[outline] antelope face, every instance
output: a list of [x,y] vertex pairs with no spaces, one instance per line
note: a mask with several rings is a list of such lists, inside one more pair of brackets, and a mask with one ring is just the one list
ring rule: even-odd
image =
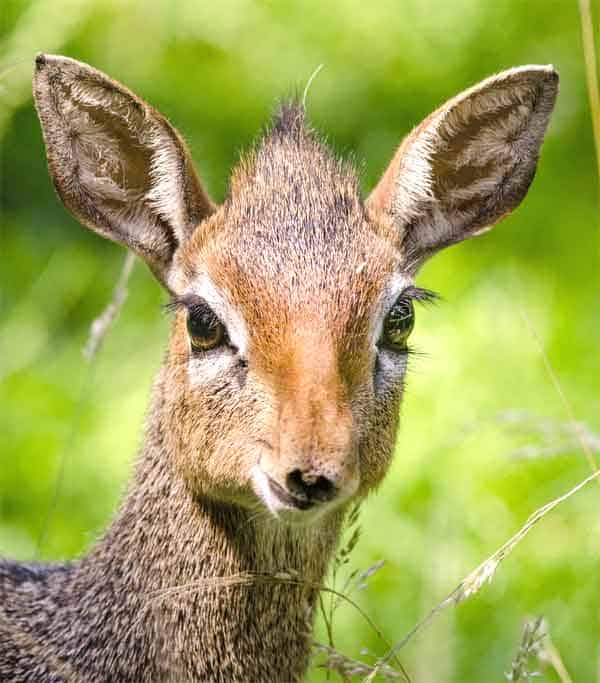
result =
[[160,379],[160,395],[169,418],[161,427],[165,450],[195,495],[263,508],[287,520],[308,522],[376,486],[386,473],[392,455],[416,300],[429,296],[412,281],[421,263],[437,250],[488,229],[521,202],[534,175],[539,150],[557,91],[557,76],[551,67],[520,67],[492,77],[444,104],[406,138],[373,193],[363,202],[353,168],[335,158],[306,126],[301,107],[284,106],[261,145],[234,171],[227,200],[219,207],[214,206],[197,178],[183,140],[162,116],[118,83],[86,65],[65,58],[40,56],[33,85],[54,181],[65,204],[85,224],[105,236],[130,247],[147,262],[171,295],[176,312],[167,362]]
[[[334,159],[305,128],[301,109],[283,110],[272,133],[234,176],[229,199],[191,238],[180,254],[177,305],[181,310],[173,339],[172,356],[178,384],[185,385],[184,399],[190,420],[184,439],[192,444],[186,468],[200,489],[205,482],[224,491],[235,481],[238,497],[261,501],[274,515],[307,521],[373,486],[382,479],[391,457],[414,312],[413,301],[423,295],[404,269],[394,230],[371,216],[361,200],[352,169]],[[172,428],[182,430],[181,419]]]

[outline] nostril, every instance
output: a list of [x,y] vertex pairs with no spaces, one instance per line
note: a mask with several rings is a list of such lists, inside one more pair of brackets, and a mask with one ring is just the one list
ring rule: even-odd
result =
[[286,485],[289,491],[294,494],[300,496],[307,497],[306,487],[310,485],[304,481],[301,470],[295,469],[287,475],[286,480]]
[[336,488],[333,482],[325,476],[304,472],[299,469],[295,469],[286,476],[286,486],[291,493],[306,500],[313,501],[324,502],[332,499],[336,494]]
[[332,481],[323,476],[319,476],[312,486],[312,495],[313,499],[324,502],[332,499],[336,494],[336,489]]

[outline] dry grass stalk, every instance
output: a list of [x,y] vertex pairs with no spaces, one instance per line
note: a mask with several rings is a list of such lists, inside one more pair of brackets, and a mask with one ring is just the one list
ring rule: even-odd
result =
[[110,301],[102,313],[92,322],[90,330],[90,335],[83,351],[84,356],[88,362],[94,358],[110,328],[114,322],[128,294],[127,285],[135,264],[135,256],[132,252],[128,252],[125,259],[119,278],[115,287]]
[[527,680],[542,675],[537,671],[530,671],[530,666],[532,658],[539,662],[539,656],[542,642],[545,636],[543,628],[543,617],[539,617],[525,623],[520,643],[516,654],[512,661],[510,671],[505,674],[505,679],[512,682]]
[[473,571],[441,602],[435,607],[401,640],[396,643],[374,668],[372,673],[365,678],[365,683],[369,683],[374,680],[379,671],[378,667],[387,663],[420,631],[431,622],[434,617],[449,606],[459,604],[479,591],[484,585],[492,580],[499,565],[514,549],[540,520],[555,508],[578,492],[592,481],[600,477],[600,471],[596,471],[562,495],[546,504],[534,512],[520,529],[494,553],[483,562]]
[[541,676],[540,672],[528,670],[533,659],[541,664],[548,665],[553,668],[561,683],[573,683],[557,649],[554,645],[550,636],[547,622],[541,616],[525,623],[519,647],[511,665],[511,670],[505,674],[505,679],[512,682],[525,681]]
[[[313,649],[315,655],[324,655],[326,658],[315,666],[337,673],[343,681],[350,681],[355,677],[369,675],[375,667],[362,661],[355,660],[322,643],[314,642]],[[407,679],[404,674],[393,669],[392,667],[385,665],[380,669],[378,673],[380,677],[386,680],[397,680],[403,678]]]
[[[391,644],[364,610],[346,593],[327,586],[315,584],[304,579],[294,571],[282,571],[274,573],[245,572],[238,574],[219,577],[206,577],[192,583],[165,588],[157,591],[150,596],[155,602],[167,598],[176,598],[181,595],[215,589],[223,589],[234,586],[252,586],[261,583],[279,583],[308,586],[319,590],[321,594],[329,594],[334,602],[334,611],[340,602],[345,602],[351,605],[369,625],[387,648],[391,649]],[[401,678],[409,683],[411,679],[394,653],[392,655],[399,670],[395,670],[387,664],[379,662],[374,666],[350,658],[338,652],[334,646],[315,643],[314,648],[315,654],[327,654],[326,660],[316,666],[338,673],[344,682],[354,676],[362,676],[370,674],[377,667],[376,673],[386,679]],[[353,571],[355,588],[363,590],[366,581],[384,565],[381,561],[359,574]],[[346,550],[345,558],[353,549],[356,543],[356,534],[352,533],[349,540],[338,553]],[[322,599],[321,608],[324,619],[328,618]],[[329,620],[328,637],[332,640],[331,622]],[[347,581],[343,590],[348,591],[349,586]],[[358,521],[357,512],[353,525]]]
[[582,431],[580,422],[576,420],[572,407],[563,390],[557,374],[553,367],[537,332],[526,312],[522,309],[521,314],[528,328],[531,335],[535,342],[542,357],[544,364],[546,370],[563,405],[573,432],[577,439],[592,472],[598,472],[598,468],[591,450]]
[[582,39],[588,93],[595,144],[598,175],[600,178],[600,97],[598,83],[597,66],[597,60],[595,48],[593,26],[590,0],[579,0],[579,8],[581,21]]
[[[360,504],[354,506],[346,518],[345,523],[344,535],[347,536],[347,540],[341,543],[339,548],[336,553],[332,564],[331,577],[331,584],[333,589],[336,589],[337,579],[339,570],[349,563],[350,556],[360,538],[362,532],[362,528],[359,523],[360,511]],[[328,606],[326,606],[321,592],[319,598],[319,604],[320,612],[326,628],[328,639],[328,644],[330,648],[335,649],[335,645],[333,637],[333,621],[335,612],[340,603],[340,599],[331,592]],[[340,594],[346,594],[349,586],[358,572],[357,568],[349,574]]]
[[319,74],[324,67],[324,64],[319,64],[309,78],[303,92],[302,101],[302,105],[305,110],[306,108],[306,103],[308,94],[311,87],[315,79]]
[[272,573],[266,572],[245,572],[233,575],[205,577],[191,583],[170,587],[153,592],[149,597],[156,601],[181,595],[213,589],[221,589],[233,586],[251,586],[261,583],[281,583],[291,585],[306,586],[329,594],[351,605],[365,620],[387,647],[392,647],[381,631],[364,610],[349,596],[335,589],[306,580],[292,570]]
[[546,636],[543,642],[543,650],[540,655],[541,658],[549,663],[556,673],[561,683],[573,683],[573,681],[565,666],[559,651],[554,644],[547,629],[546,630]]
[[[329,606],[325,605],[322,592],[319,597],[320,612],[327,632],[328,645],[315,644],[315,654],[329,653],[325,661],[316,665],[321,668],[325,668],[327,672],[327,680],[330,680],[330,672],[336,672],[343,681],[351,680],[353,676],[362,676],[369,675],[374,667],[366,663],[349,658],[336,650],[334,642],[334,615],[343,600],[348,601],[351,593],[355,590],[361,591],[367,588],[368,580],[384,566],[384,560],[380,560],[361,572],[357,568],[349,572],[340,591],[336,589],[339,571],[350,562],[350,557],[360,538],[362,529],[359,523],[360,503],[352,508],[346,520],[345,531],[348,540],[343,543],[336,553],[332,566],[332,589],[330,593]],[[385,678],[397,678],[402,677],[407,681],[411,680],[401,663],[397,661],[400,673],[388,666],[381,670],[380,675]]]
[[530,443],[520,446],[510,452],[509,457],[524,459],[533,459],[550,457],[572,452],[583,440],[591,452],[600,454],[600,434],[594,432],[584,423],[578,421],[577,426],[578,437],[573,434],[573,424],[569,421],[560,421],[539,417],[523,411],[507,411],[496,416],[495,420],[518,435],[524,435],[532,439]]
[[520,643],[516,654],[512,661],[510,671],[505,674],[505,679],[512,682],[523,681],[527,681],[533,678],[542,675],[537,671],[530,671],[530,666],[532,658],[539,662],[539,657],[541,648],[541,644],[545,636],[542,616],[525,623]]

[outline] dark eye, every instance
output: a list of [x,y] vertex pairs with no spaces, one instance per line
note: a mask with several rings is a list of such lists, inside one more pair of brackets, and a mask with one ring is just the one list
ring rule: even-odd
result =
[[223,325],[212,310],[206,305],[198,305],[189,310],[187,321],[187,328],[192,349],[196,351],[207,351],[213,349],[222,344],[225,340],[225,329]]
[[383,325],[383,329],[380,344],[385,347],[401,351],[406,349],[407,340],[414,326],[414,307],[411,299],[401,297],[396,302],[386,317]]

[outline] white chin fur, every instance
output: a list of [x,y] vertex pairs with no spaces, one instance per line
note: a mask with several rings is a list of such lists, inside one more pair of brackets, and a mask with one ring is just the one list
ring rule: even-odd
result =
[[265,504],[269,511],[276,517],[283,506],[274,496],[269,486],[267,477],[258,464],[255,464],[251,470],[251,476],[254,490]]

